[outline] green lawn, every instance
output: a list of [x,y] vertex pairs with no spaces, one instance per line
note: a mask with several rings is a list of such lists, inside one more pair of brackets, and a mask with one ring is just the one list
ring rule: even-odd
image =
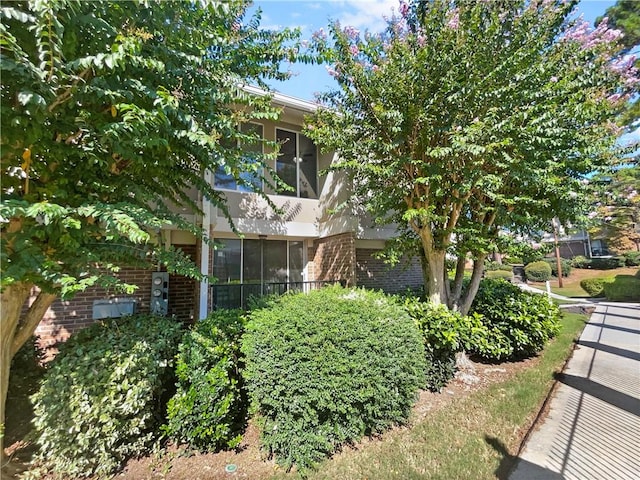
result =
[[[587,317],[575,314],[565,314],[562,321],[564,330],[542,353],[540,362],[504,382],[495,384],[468,397],[455,400],[447,406],[429,415],[411,428],[392,433],[320,465],[316,472],[311,472],[309,479],[444,479],[488,479],[503,478],[512,465],[524,430],[528,429],[553,384],[553,373],[560,371],[583,327]],[[276,478],[286,478],[291,476],[282,475]]]
[[[609,270],[573,269],[570,276],[563,279],[563,288],[559,288],[557,278],[551,279],[551,289],[553,293],[569,297],[582,298],[587,298],[590,296],[580,287],[580,283],[583,279],[590,278],[613,278],[619,275],[634,275],[638,269],[637,267],[625,267]],[[534,286],[542,289],[546,288],[544,283],[533,283]]]

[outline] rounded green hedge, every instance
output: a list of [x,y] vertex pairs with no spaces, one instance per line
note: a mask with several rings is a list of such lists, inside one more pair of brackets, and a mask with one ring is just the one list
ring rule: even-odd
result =
[[581,280],[580,285],[582,289],[586,292],[592,297],[599,297],[604,295],[604,286],[607,281],[613,281],[602,278],[589,278]]
[[218,310],[196,324],[183,338],[177,359],[177,392],[167,405],[168,420],[164,430],[168,436],[179,443],[185,443],[201,451],[213,451],[224,448],[234,448],[240,443],[247,419],[247,400],[242,377],[243,360],[240,351],[240,339],[244,331],[244,319],[242,310]]
[[624,301],[635,302],[640,301],[640,280],[637,276],[627,275],[617,275],[615,278],[609,281],[604,283],[604,293],[607,299],[611,301]]
[[245,377],[252,404],[261,419],[263,447],[282,465],[290,467],[294,464],[303,469],[337,450],[342,445],[357,441],[365,435],[381,432],[393,425],[406,422],[418,390],[424,383],[425,368],[423,343],[418,328],[397,301],[378,292],[332,286],[305,294],[286,295],[271,302],[268,307],[251,312],[242,348],[246,360]]
[[636,266],[640,266],[640,252],[635,251],[635,252],[631,251],[633,252],[627,252],[622,255],[622,256],[625,260],[625,265],[631,267]]
[[543,261],[536,261],[529,264],[525,266],[525,273],[527,280],[532,281],[540,282],[549,280],[551,278],[552,270],[551,266],[547,262]]
[[100,321],[73,335],[60,348],[60,352],[50,364],[44,377],[40,389],[33,397],[35,418],[34,423],[38,436],[37,440],[44,464],[59,474],[71,476],[110,475],[129,458],[146,452],[155,440],[159,438],[168,400],[175,389],[175,380],[173,362],[182,333],[181,325],[173,319],[142,315]]
[[496,270],[492,271],[486,271],[485,273],[485,277],[488,278],[501,278],[507,280],[511,280],[513,277],[513,272],[511,271],[499,270]]
[[557,306],[549,302],[545,295],[526,292],[512,284],[500,279],[485,279],[481,283],[471,309],[473,313],[482,315],[481,323],[487,328],[487,336],[471,351],[488,360],[500,360],[524,358],[534,355],[543,349],[547,341],[556,335],[560,328],[560,311]]

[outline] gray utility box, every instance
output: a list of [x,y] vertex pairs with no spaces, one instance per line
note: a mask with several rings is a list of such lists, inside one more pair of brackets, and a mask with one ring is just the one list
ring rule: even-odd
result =
[[166,272],[153,272],[152,275],[151,298],[150,310],[152,314],[166,316],[168,312],[168,303],[169,299],[168,295],[169,283],[169,274]]
[[105,299],[95,300],[93,303],[92,319],[115,318],[127,315],[133,315],[136,310],[136,300],[132,298],[114,298],[110,299]]

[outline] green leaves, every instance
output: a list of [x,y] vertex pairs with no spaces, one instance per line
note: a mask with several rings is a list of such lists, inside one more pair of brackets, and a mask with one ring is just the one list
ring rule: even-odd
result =
[[[299,34],[293,31],[267,32],[260,30],[258,17],[245,19],[247,1],[181,3],[137,0],[128,2],[59,0],[17,2],[1,8],[2,84],[0,111],[2,134],[2,221],[3,283],[26,280],[52,291],[76,292],[69,279],[76,279],[80,288],[88,271],[112,282],[111,266],[115,263],[152,267],[162,263],[179,272],[199,277],[199,270],[178,251],[164,249],[164,242],[156,242],[157,230],[171,227],[202,236],[201,229],[185,220],[199,214],[201,197],[225,213],[225,198],[204,180],[204,174],[224,165],[239,180],[247,166],[237,145],[242,136],[237,123],[279,116],[268,97],[257,99],[239,90],[238,84],[264,84],[265,78],[285,78],[279,62],[291,59]],[[256,153],[256,165],[269,157]],[[29,151],[29,162],[22,156]]]
[[547,296],[523,291],[519,287],[501,279],[484,279],[481,284],[472,308],[473,313],[485,328],[485,334],[478,339],[482,340],[470,345],[470,351],[490,360],[501,360],[525,358],[534,355],[543,349],[546,343],[560,331],[560,311],[557,306],[549,302]]
[[48,368],[39,391],[33,397],[37,438],[44,464],[58,474],[71,476],[110,475],[128,458],[145,453],[159,437],[159,428],[163,418],[167,391],[171,389],[174,380],[173,361],[181,335],[180,325],[172,319],[146,316],[133,316],[97,323],[74,335],[60,347],[60,352]]
[[363,436],[382,432],[393,425],[406,422],[418,388],[424,384],[424,349],[417,328],[396,301],[379,293],[357,289],[345,289],[336,285],[305,294],[286,295],[251,313],[242,347],[246,360],[245,379],[253,405],[262,422],[262,443],[268,453],[284,466],[303,469],[331,454],[342,445],[357,441]]
[[168,415],[167,424],[162,428],[168,437],[201,451],[213,451],[224,448],[234,448],[239,444],[246,422],[248,402],[241,374],[244,362],[240,352],[240,338],[244,330],[243,312],[218,310],[205,319],[197,323],[184,337],[179,349],[176,371],[178,379],[176,393],[169,402],[167,409]]
[[341,160],[333,169],[346,171],[355,181],[353,203],[361,204],[376,217],[398,225],[405,236],[420,241],[429,261],[428,289],[447,302],[443,266],[435,266],[430,252],[444,260],[443,250],[461,257],[477,256],[494,248],[499,229],[524,233],[545,227],[554,216],[564,221],[574,220],[582,213],[585,190],[580,179],[612,162],[621,152],[615,148],[616,132],[611,123],[618,109],[607,98],[608,93],[632,91],[634,81],[625,65],[612,72],[611,55],[616,49],[615,35],[589,34],[596,48],[576,41],[577,33],[568,18],[572,4],[525,2],[453,2],[439,0],[413,3],[406,13],[389,20],[387,31],[380,35],[362,35],[338,24],[331,25],[329,39],[315,35],[315,49],[322,58],[328,58],[339,88],[320,97],[325,104],[308,122],[307,134],[325,149],[336,149]]

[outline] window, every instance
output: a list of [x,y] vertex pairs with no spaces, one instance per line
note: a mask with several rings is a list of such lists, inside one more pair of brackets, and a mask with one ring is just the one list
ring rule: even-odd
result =
[[317,187],[317,148],[311,139],[302,134],[276,128],[276,140],[280,145],[280,150],[276,165],[276,173],[283,182],[292,187],[294,191],[282,191],[281,195],[295,196],[303,198],[318,198]]
[[303,282],[303,270],[304,266],[302,241],[239,239],[216,239],[217,247],[214,254],[213,274],[220,284],[238,283],[249,284]]
[[[261,172],[257,165],[258,159],[263,153],[261,140],[256,140],[245,143],[238,143],[238,147],[244,152],[243,165],[246,170],[255,169],[255,171],[245,171],[239,174],[244,183],[239,184],[231,173],[226,171],[224,167],[219,167],[215,174],[214,185],[218,188],[229,190],[235,190],[245,192],[259,191],[262,187]],[[240,126],[241,133],[248,135],[254,135],[261,139],[263,138],[263,126],[259,124],[245,123]]]

